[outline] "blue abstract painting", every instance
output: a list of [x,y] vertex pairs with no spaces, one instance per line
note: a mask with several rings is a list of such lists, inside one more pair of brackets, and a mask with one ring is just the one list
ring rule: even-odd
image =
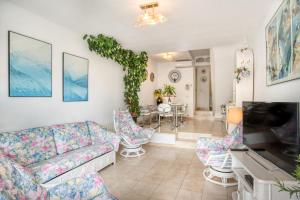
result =
[[14,97],[52,97],[52,45],[48,43],[13,32],[9,32],[9,96]]
[[300,78],[300,0],[284,0],[275,14],[269,23],[266,28],[267,72],[267,84],[268,86],[295,79]]
[[64,84],[63,89],[63,99],[65,102],[84,101],[88,101],[88,66],[89,62],[87,59],[76,56],[71,54],[65,53],[63,53],[63,65],[64,69],[63,74],[64,72],[63,79]]

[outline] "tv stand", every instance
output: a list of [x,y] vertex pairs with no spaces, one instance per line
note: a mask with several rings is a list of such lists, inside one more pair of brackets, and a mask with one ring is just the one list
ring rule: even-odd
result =
[[290,198],[289,193],[285,192],[279,192],[276,181],[277,179],[283,181],[287,186],[291,186],[297,184],[296,180],[292,176],[280,169],[276,166],[263,158],[251,150],[247,151],[249,152],[230,151],[232,158],[232,169],[236,176],[238,181],[238,190],[232,194],[233,200],[292,200],[296,200],[296,197]]

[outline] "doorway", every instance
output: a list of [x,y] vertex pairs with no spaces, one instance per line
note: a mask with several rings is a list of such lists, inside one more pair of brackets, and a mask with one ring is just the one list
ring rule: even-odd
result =
[[196,110],[201,111],[212,111],[212,107],[211,84],[211,71],[210,66],[203,66],[199,67],[196,67],[196,72],[195,70],[196,78]]

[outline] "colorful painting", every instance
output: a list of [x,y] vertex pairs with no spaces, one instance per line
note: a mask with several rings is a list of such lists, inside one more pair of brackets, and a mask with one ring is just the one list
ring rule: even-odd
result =
[[300,37],[299,33],[300,19],[300,0],[285,0],[280,7],[266,28],[266,35],[267,63],[267,85],[271,85],[298,78],[300,77]]
[[300,76],[300,0],[291,0],[292,18],[292,42],[293,52],[292,71],[292,78],[296,78]]
[[9,34],[9,96],[14,97],[52,97],[52,45],[48,43],[26,36],[10,31]]
[[63,88],[63,99],[65,102],[84,101],[88,101],[88,69],[89,61],[86,59],[81,57],[66,53],[63,53],[63,83],[64,81]]

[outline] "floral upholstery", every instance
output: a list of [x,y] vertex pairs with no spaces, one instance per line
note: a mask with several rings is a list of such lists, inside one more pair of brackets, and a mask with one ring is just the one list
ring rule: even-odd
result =
[[51,158],[57,154],[53,137],[53,133],[51,127],[42,127],[38,128],[32,128],[19,131],[13,132],[0,133],[0,148],[3,148],[4,152],[10,157],[14,159],[19,163],[26,165],[34,163]]
[[[197,142],[196,151],[197,155],[201,162],[205,164],[211,156],[215,155],[219,155],[226,154],[228,150],[231,146],[241,144],[242,142],[241,127],[237,126],[232,132],[223,138],[210,138],[200,137]],[[220,159],[214,160],[214,161],[213,165],[218,166],[222,165],[224,160]]]
[[89,199],[110,200],[118,200],[110,194],[104,184],[103,180],[99,175],[95,174],[89,174],[84,177],[74,178],[60,185],[54,187],[49,190],[47,194],[50,199],[57,199],[72,200]]
[[36,184],[32,176],[30,171],[16,162],[12,159],[6,156],[2,150],[0,150],[0,187],[1,195],[3,199],[45,199],[46,193],[40,186]]
[[112,133],[105,129],[95,122],[89,121],[85,122],[87,123],[90,135],[91,136],[92,144],[109,142],[114,146],[114,150],[117,152],[119,148],[120,138],[120,137],[113,133]]
[[79,122],[77,123],[72,123],[57,125],[55,125],[51,127],[53,131],[57,152],[58,154],[62,154],[66,152],[80,148],[91,144],[92,143],[90,135],[88,129],[87,124],[84,122]]
[[30,165],[28,167],[33,173],[33,175],[38,183],[44,183],[66,172],[71,170],[76,167],[87,162],[104,154],[113,150],[113,146],[109,143],[104,143],[100,145],[97,144],[84,147],[63,154],[55,157],[51,159]]
[[125,142],[133,145],[142,144],[149,142],[153,135],[155,131],[154,129],[150,128],[148,128],[144,129],[136,125],[128,111],[118,111],[120,112],[115,112],[114,119],[115,126],[116,132]]
[[[0,200],[21,199],[88,199],[115,200],[116,198],[109,194],[103,183],[102,179],[95,174],[74,178],[64,183],[51,188],[44,189],[41,184],[76,167],[104,154],[113,151],[114,147],[112,143],[116,143],[117,139],[110,140],[109,136],[103,138],[100,143],[96,143],[93,146],[90,135],[86,122],[85,122],[46,127],[34,128],[8,133],[0,133]],[[56,147],[63,154],[57,155]]]
[[12,159],[4,155],[4,153],[0,148],[0,200],[19,199],[17,200],[28,199],[37,200],[56,199],[77,200],[82,199],[117,200],[116,198],[109,193],[101,177],[95,173],[85,175],[84,177],[76,177],[66,182],[56,186],[47,190],[35,182],[30,171],[26,168],[22,166],[17,163]]

